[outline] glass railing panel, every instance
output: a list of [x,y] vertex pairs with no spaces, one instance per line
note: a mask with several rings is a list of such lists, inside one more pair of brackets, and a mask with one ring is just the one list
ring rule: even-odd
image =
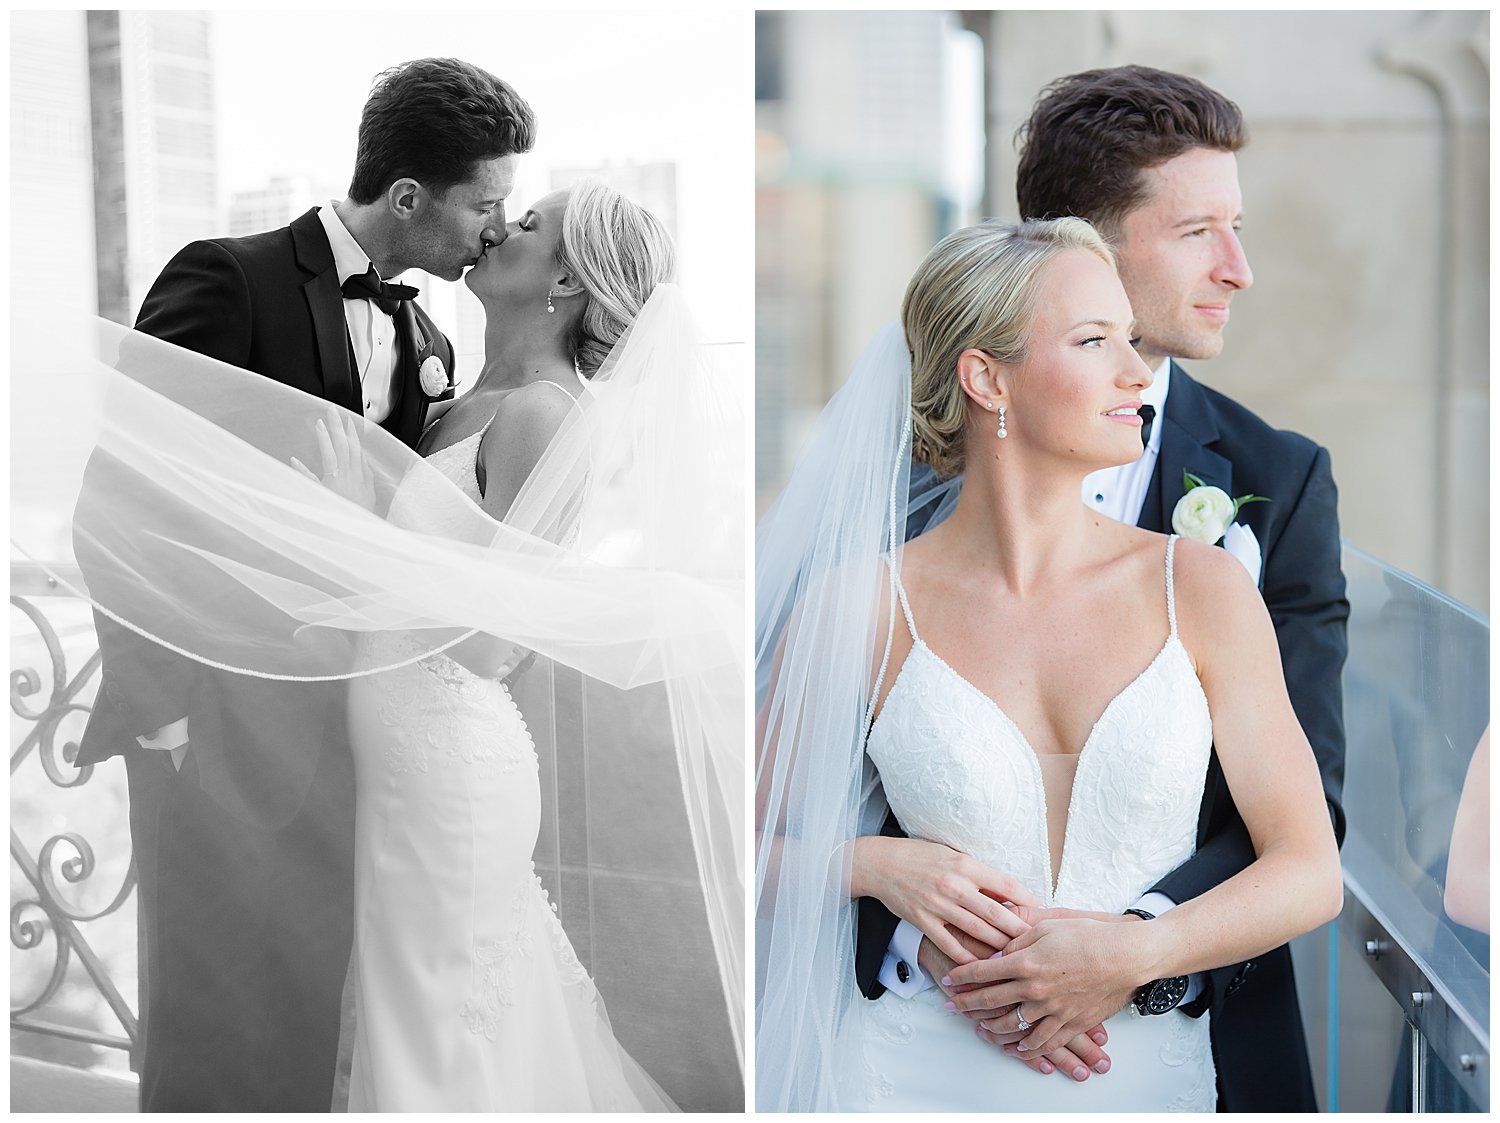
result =
[[1299,988],[1326,1107],[1343,1111],[1488,1110],[1489,1014],[1488,812],[1489,630],[1486,617],[1346,543],[1343,558],[1350,604],[1349,655],[1343,679],[1347,748],[1343,801],[1349,825],[1342,853],[1348,902],[1331,939],[1317,932],[1298,943]]

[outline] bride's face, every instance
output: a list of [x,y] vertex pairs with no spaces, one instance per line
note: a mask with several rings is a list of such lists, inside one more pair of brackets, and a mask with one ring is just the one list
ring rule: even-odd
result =
[[1011,437],[1069,460],[1082,460],[1095,467],[1129,463],[1142,453],[1140,392],[1150,384],[1153,376],[1134,348],[1134,321],[1130,303],[1114,270],[1094,253],[1071,249],[1046,264],[1040,283],[1039,313],[1033,322],[1026,354],[1011,381],[1009,430]]
[[545,314],[549,289],[560,288],[565,279],[557,258],[569,192],[560,190],[543,197],[517,219],[506,226],[506,239],[498,245],[487,248],[473,268],[465,275],[465,282],[487,307],[530,309]]

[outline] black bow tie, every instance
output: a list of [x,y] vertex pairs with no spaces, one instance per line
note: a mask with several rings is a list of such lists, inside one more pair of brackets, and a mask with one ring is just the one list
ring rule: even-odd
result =
[[1143,448],[1149,445],[1152,427],[1156,411],[1154,405],[1144,404],[1138,408],[1138,413],[1142,420],[1141,436]]
[[420,291],[414,287],[380,281],[373,264],[365,274],[350,277],[341,286],[343,297],[350,299],[372,299],[385,314],[394,315],[401,301],[414,299]]

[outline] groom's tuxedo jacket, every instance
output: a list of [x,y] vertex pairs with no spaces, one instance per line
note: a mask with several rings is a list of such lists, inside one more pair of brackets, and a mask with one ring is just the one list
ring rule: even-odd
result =
[[[1344,751],[1341,675],[1346,655],[1347,600],[1341,566],[1335,490],[1327,451],[1298,434],[1275,429],[1225,395],[1199,384],[1174,362],[1164,416],[1160,452],[1138,524],[1153,531],[1170,532],[1171,511],[1182,494],[1184,470],[1233,496],[1256,494],[1271,502],[1246,504],[1238,518],[1251,528],[1262,550],[1261,591],[1274,624],[1292,705],[1317,757],[1331,818],[1340,843],[1345,833],[1341,797]],[[1257,959],[1212,971],[1194,1010],[1209,1010],[1222,1111],[1315,1111],[1316,1102],[1298,1009],[1289,948],[1283,946]],[[1215,754],[1206,777],[1195,855],[1154,887],[1179,903],[1200,895],[1247,867],[1256,857],[1247,831],[1236,809]],[[862,992],[874,999],[885,990],[875,978],[897,921],[877,900],[859,901],[857,975]],[[882,833],[903,833],[889,816]],[[908,525],[908,539],[926,528],[921,526]]]
[[[104,679],[76,761],[80,766],[138,750],[134,739],[186,715],[200,785],[226,810],[245,821],[272,828],[286,824],[296,812],[318,765],[319,745],[341,741],[342,692],[323,688],[299,688],[219,673],[180,658],[103,619],[99,620]],[[284,228],[247,237],[197,241],[182,249],[163,270],[142,304],[136,330],[267,377],[362,414],[363,404],[334,257],[316,210],[311,210]],[[419,364],[434,353],[451,373],[454,355],[448,342],[416,304],[402,302],[395,315],[400,351],[389,418],[382,425],[410,447],[418,442],[429,401],[420,388]]]
[[[332,1100],[340,1033],[340,1000],[352,943],[354,788],[342,683],[283,683],[220,671],[176,656],[95,613],[103,664],[101,687],[77,759],[82,766],[120,754],[126,758],[142,930],[141,1111],[327,1111]],[[277,230],[248,237],[192,242],[168,263],[143,303],[136,327],[145,333],[251,371],[359,413],[363,403],[335,260],[316,210]],[[433,353],[452,371],[452,349],[419,308],[406,301],[395,312],[398,357],[387,429],[410,446],[419,438],[428,403],[420,389],[419,364]],[[113,540],[98,543],[90,531],[75,532],[75,551],[87,581],[98,548],[130,551],[140,538],[129,512],[98,520]],[[140,748],[135,737],[187,716],[189,747],[178,772],[165,751]],[[96,454],[88,473],[121,472],[123,466]],[[85,527],[90,494],[86,477],[74,526]],[[114,488],[115,503],[135,503],[128,488]],[[121,369],[129,375],[132,356],[122,350]]]

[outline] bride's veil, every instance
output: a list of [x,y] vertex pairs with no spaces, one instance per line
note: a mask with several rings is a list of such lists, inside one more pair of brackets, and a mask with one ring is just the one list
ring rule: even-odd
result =
[[756,527],[755,636],[757,718],[755,916],[756,1110],[769,1111],[879,1110],[862,1088],[841,1087],[841,1076],[863,1073],[857,1024],[863,1012],[855,981],[855,911],[849,899],[850,841],[879,831],[887,808],[876,773],[862,751],[874,700],[887,676],[896,601],[891,589],[910,508],[951,506],[955,482],[929,482],[910,495],[910,357],[901,327],[893,321],[873,339],[825,410],[786,487]]
[[[511,685],[543,759],[544,809],[536,864],[572,941],[606,998],[614,1030],[627,1049],[685,1107],[730,1107],[723,1087],[739,1088],[743,1053],[744,665],[683,644],[666,653],[673,664],[661,680],[625,691],[550,660],[540,660]],[[675,284],[660,285],[594,377],[506,515],[506,525],[564,544],[580,559],[742,585],[745,499],[739,349],[703,346]]]
[[[507,638],[539,654],[515,692],[542,755],[550,819],[536,864],[585,963],[593,969],[621,1040],[682,1106],[737,1106],[742,1020],[743,696],[744,692],[742,372],[725,371],[724,350],[698,344],[675,285],[660,286],[557,436],[502,525],[383,429],[306,394],[108,322],[17,305],[12,338],[12,548],[114,620],[197,662],[271,680],[338,679],[381,669],[353,665],[358,634],[393,629],[425,637],[404,661],[420,659],[476,630]],[[374,512],[339,497],[290,466],[321,464],[319,424],[352,429],[372,482]],[[384,517],[398,489],[403,497],[400,525]]]

